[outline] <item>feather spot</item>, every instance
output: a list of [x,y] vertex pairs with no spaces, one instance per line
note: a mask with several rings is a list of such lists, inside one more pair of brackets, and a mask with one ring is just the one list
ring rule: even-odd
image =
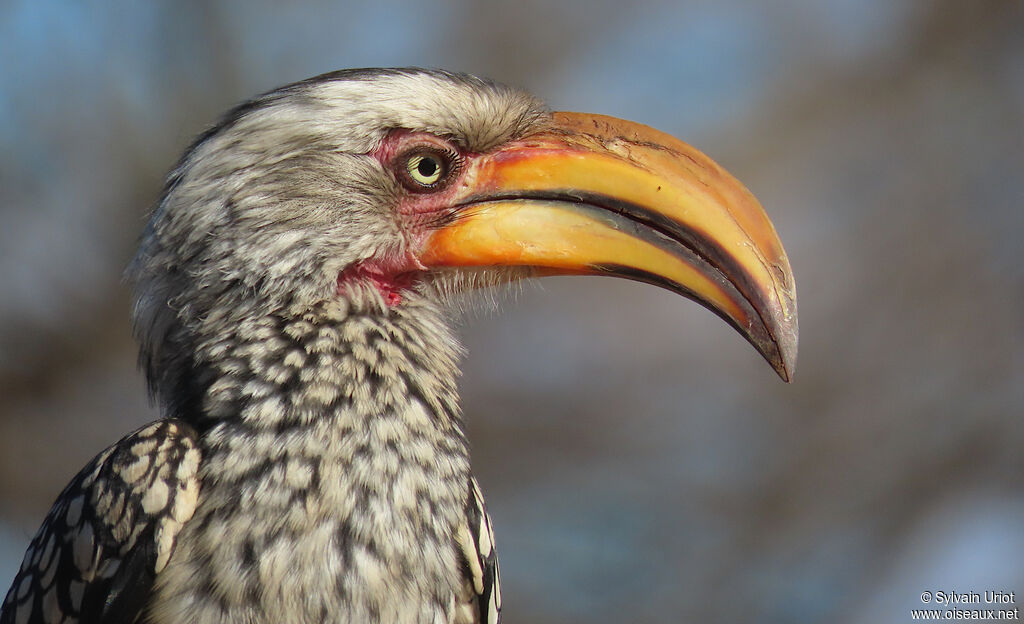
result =
[[45,547],[42,551],[41,556],[39,561],[45,566],[47,567],[51,564],[56,542],[55,536],[51,533],[48,537]]
[[198,487],[196,481],[189,481],[179,487],[177,492],[172,510],[172,514],[176,522],[182,524],[191,518],[195,510],[198,497]]
[[157,547],[157,558],[154,569],[155,573],[159,574],[164,568],[168,562],[174,546],[175,536],[177,526],[170,526],[169,522],[165,521],[160,524],[156,535]]
[[16,611],[14,620],[15,624],[28,624],[32,613],[32,603],[24,603],[19,606]]
[[49,565],[47,565],[39,570],[42,574],[39,584],[39,589],[46,589],[51,585],[55,576],[59,566],[56,561],[51,561]]
[[478,554],[472,548],[471,543],[472,541],[466,524],[460,524],[457,529],[456,540],[462,550],[464,557],[469,565],[474,591],[478,595],[483,593],[484,589],[483,582],[483,572]]
[[[80,528],[74,540],[73,551],[73,559],[76,566],[83,573],[90,571],[93,565],[94,545],[94,535],[92,527],[89,523],[85,523]],[[57,566],[50,566],[54,568]]]
[[159,480],[154,482],[146,492],[141,501],[143,509],[147,514],[155,514],[164,509],[167,503],[169,494],[167,482]]
[[148,455],[154,451],[157,447],[157,440],[153,439],[143,439],[131,447],[130,452],[133,455],[139,457]]
[[126,466],[119,466],[118,473],[125,482],[131,484],[140,480],[146,473],[150,464],[150,455],[141,455],[134,462]]
[[56,624],[60,622],[64,619],[64,614],[60,608],[56,588],[52,588],[44,594],[42,602],[42,609],[43,619],[46,624]]
[[84,503],[84,495],[79,495],[72,500],[68,505],[65,517],[66,524],[70,527],[76,526],[81,518],[81,513]]
[[102,517],[106,517],[110,509],[112,502],[112,493],[109,491],[102,491],[100,495],[95,500],[95,509],[98,516]]
[[18,588],[17,597],[17,601],[24,601],[27,596],[32,585],[32,575],[30,574],[24,576]]
[[492,592],[489,602],[488,615],[488,624],[498,624],[499,611],[499,607],[496,601],[496,593]]
[[115,558],[113,559],[109,559],[104,562],[98,574],[99,577],[106,579],[112,578],[119,568],[120,560]]
[[312,480],[313,473],[312,466],[303,460],[293,459],[288,461],[285,475],[287,484],[291,487],[297,489],[304,489],[308,487]]
[[492,551],[492,544],[489,527],[485,518],[478,528],[478,533],[479,551],[485,558],[490,556]]
[[295,349],[286,354],[283,362],[285,366],[298,369],[304,367],[306,360],[306,354],[301,350]]
[[80,611],[85,589],[85,583],[78,581],[71,581],[69,585],[69,594],[72,606],[75,611]]
[[189,448],[185,453],[178,466],[177,474],[178,480],[185,480],[191,478],[198,470],[200,459],[200,454],[198,450],[194,448]]

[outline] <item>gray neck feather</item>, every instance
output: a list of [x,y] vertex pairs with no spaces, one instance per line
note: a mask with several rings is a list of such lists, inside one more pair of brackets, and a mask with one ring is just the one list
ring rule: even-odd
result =
[[[168,588],[187,587],[188,596],[168,591],[160,604],[195,604],[197,622],[206,609],[218,614],[221,605],[245,605],[246,596],[259,595],[266,613],[287,618],[297,614],[274,611],[318,595],[322,603],[308,605],[311,618],[319,612],[347,614],[356,620],[409,621],[434,618],[428,613],[451,613],[453,596],[461,589],[454,535],[464,513],[470,476],[468,449],[457,404],[456,373],[460,350],[435,303],[413,292],[402,305],[388,309],[375,291],[365,290],[295,313],[203,320],[211,333],[198,335],[194,353],[204,390],[199,394],[202,415],[194,419],[203,431],[202,502],[186,529],[196,536],[178,540],[182,550],[165,573]],[[277,552],[283,565],[268,569],[245,559],[252,553]],[[394,602],[398,594],[412,598],[409,602]]]
[[236,308],[223,310],[220,317],[209,315],[201,320],[193,352],[202,385],[200,419],[216,422],[235,422],[253,429],[284,428],[312,423],[326,416],[355,412],[368,415],[383,414],[414,400],[422,402],[435,420],[434,427],[461,429],[456,386],[461,349],[437,306],[415,292],[400,306],[388,308],[377,293],[368,288],[307,307],[296,307],[258,316]]

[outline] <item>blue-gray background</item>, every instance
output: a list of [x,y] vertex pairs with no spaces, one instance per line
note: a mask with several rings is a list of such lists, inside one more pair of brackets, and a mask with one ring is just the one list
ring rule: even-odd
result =
[[147,404],[127,324],[126,292],[119,279],[163,176],[192,137],[231,104],[283,83],[341,67],[419,65],[474,72],[530,89],[558,109],[597,112],[642,121],[697,144],[745,182],[764,203],[789,252],[798,283],[801,323],[800,361],[795,384],[783,385],[740,337],[699,306],[653,288],[615,280],[562,278],[527,287],[498,314],[470,315],[461,329],[470,350],[462,383],[476,465],[497,527],[508,622],[728,621],[907,622],[922,590],[1013,590],[1024,603],[1024,103],[1024,5],[1019,2],[844,0],[636,2],[602,1],[282,3],[268,2],[4,2],[0,7],[0,581],[6,589],[28,540],[63,484],[91,455],[156,414]]

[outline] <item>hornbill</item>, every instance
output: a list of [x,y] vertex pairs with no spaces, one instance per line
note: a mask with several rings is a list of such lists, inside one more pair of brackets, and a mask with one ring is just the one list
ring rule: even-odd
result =
[[196,140],[171,173],[128,273],[134,285],[133,323],[150,389],[161,405],[162,418],[131,433],[93,459],[61,493],[31,544],[3,604],[0,623],[49,622],[247,623],[360,622],[496,622],[501,606],[494,541],[482,496],[473,475],[456,386],[461,349],[450,324],[448,300],[468,290],[551,274],[614,275],[661,286],[702,303],[736,328],[787,381],[795,364],[797,326],[794,284],[788,260],[771,223],[753,195],[697,149],[649,127],[600,115],[553,113],[525,92],[466,75],[414,69],[338,71],[286,86],[238,106]]

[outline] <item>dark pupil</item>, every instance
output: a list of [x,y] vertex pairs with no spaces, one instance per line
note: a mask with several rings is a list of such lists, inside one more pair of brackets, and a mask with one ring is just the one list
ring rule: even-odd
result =
[[437,161],[431,158],[423,157],[417,165],[417,170],[419,174],[425,177],[431,177],[438,171],[438,165]]

